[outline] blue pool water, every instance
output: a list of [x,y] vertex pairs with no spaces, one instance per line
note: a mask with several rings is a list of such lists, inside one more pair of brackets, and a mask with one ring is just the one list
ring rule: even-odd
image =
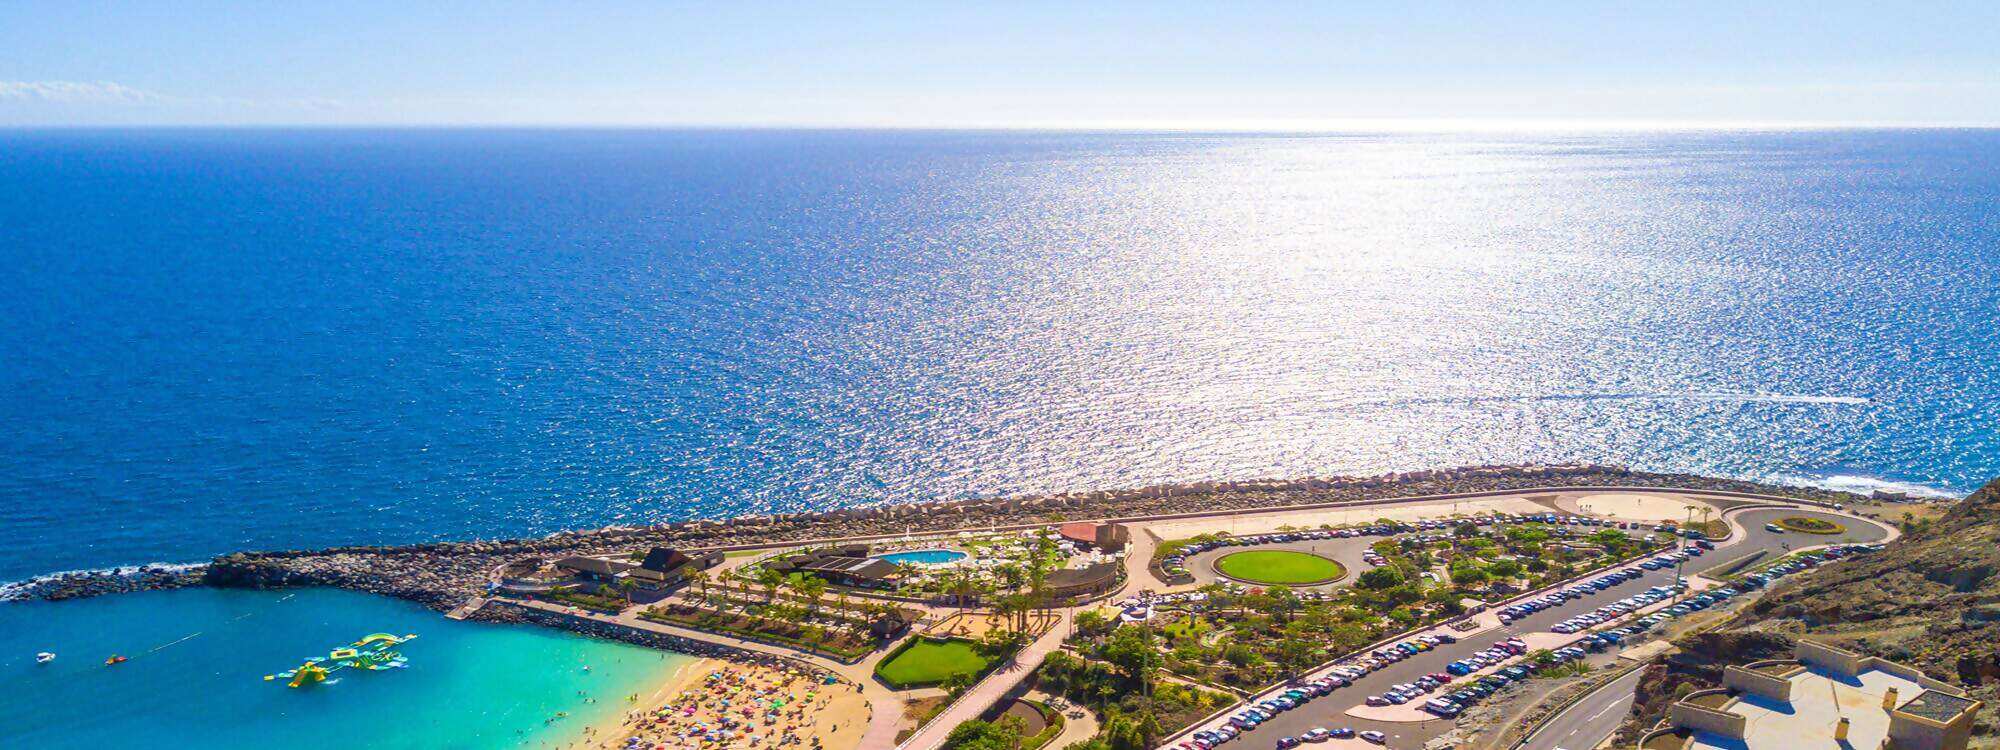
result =
[[952,550],[940,549],[930,549],[926,550],[916,550],[879,555],[875,557],[889,562],[899,564],[937,564],[954,562],[967,558],[967,553]]

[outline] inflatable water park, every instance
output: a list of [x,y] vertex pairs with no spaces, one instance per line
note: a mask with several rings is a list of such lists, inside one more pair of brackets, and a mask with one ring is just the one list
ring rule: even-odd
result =
[[263,677],[265,681],[287,680],[287,687],[296,688],[327,682],[331,673],[350,668],[377,671],[405,668],[408,663],[406,657],[396,648],[416,638],[415,634],[401,636],[375,632],[347,646],[333,649],[326,655],[306,658],[299,668]]

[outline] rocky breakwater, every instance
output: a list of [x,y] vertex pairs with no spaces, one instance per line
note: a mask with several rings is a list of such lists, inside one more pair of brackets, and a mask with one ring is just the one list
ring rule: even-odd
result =
[[21,599],[56,601],[109,594],[172,589],[202,584],[202,565],[171,565],[159,564],[51,574],[0,586],[0,601]]
[[[237,553],[214,559],[202,572],[201,583],[214,587],[264,589],[304,586],[330,586],[411,600],[444,611],[483,592],[491,572],[504,563],[543,548],[533,540],[503,542],[468,542],[394,546],[357,546],[322,550]],[[555,550],[566,554],[572,551],[566,547]]]
[[619,624],[524,607],[505,602],[494,602],[480,609],[472,617],[475,621],[517,624],[531,624],[693,656],[722,659],[747,664],[798,669],[817,678],[834,677],[845,683],[853,684],[836,673],[807,661],[782,657],[723,644],[696,640]]
[[[1855,502],[1860,496],[1814,488],[1786,487],[1693,475],[1644,473],[1613,466],[1576,464],[1466,467],[1370,476],[1184,483],[1118,490],[876,506],[563,532],[533,539],[237,553],[216,559],[202,569],[198,582],[219,587],[260,588],[318,585],[339,587],[398,597],[446,611],[483,592],[500,566],[524,559],[641,551],[653,545],[700,549],[773,547],[816,540],[901,534],[915,528],[931,532],[1040,524],[1063,520],[1138,517],[1379,500],[1403,497],[1555,487],[1659,487],[1780,495],[1818,502]],[[162,580],[163,587],[188,583]]]

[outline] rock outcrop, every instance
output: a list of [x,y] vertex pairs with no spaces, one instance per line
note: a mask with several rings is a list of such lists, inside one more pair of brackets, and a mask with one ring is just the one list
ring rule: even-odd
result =
[[1684,652],[1651,667],[1634,714],[1640,718],[1627,728],[1656,719],[1686,683],[1700,689],[1719,685],[1721,666],[1766,658],[1786,658],[1793,637],[1808,636],[1917,667],[1933,677],[1958,684],[1988,705],[1976,722],[1973,747],[2000,748],[2000,725],[1995,714],[2000,702],[2000,603],[2000,505],[2000,479],[1959,503],[1936,521],[1889,544],[1883,551],[1830,563],[1773,588],[1722,628],[1678,643]]

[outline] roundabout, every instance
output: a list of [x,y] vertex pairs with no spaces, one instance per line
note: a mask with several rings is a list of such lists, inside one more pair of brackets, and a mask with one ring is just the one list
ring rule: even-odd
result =
[[1318,585],[1338,581],[1346,575],[1346,567],[1332,559],[1308,552],[1286,549],[1258,549],[1230,553],[1215,560],[1213,566],[1218,574],[1229,579],[1256,585]]
[[1841,534],[1846,531],[1846,527],[1837,521],[1817,517],[1799,516],[1788,516],[1773,522],[1776,526],[1789,531],[1812,534],[1825,535]]

